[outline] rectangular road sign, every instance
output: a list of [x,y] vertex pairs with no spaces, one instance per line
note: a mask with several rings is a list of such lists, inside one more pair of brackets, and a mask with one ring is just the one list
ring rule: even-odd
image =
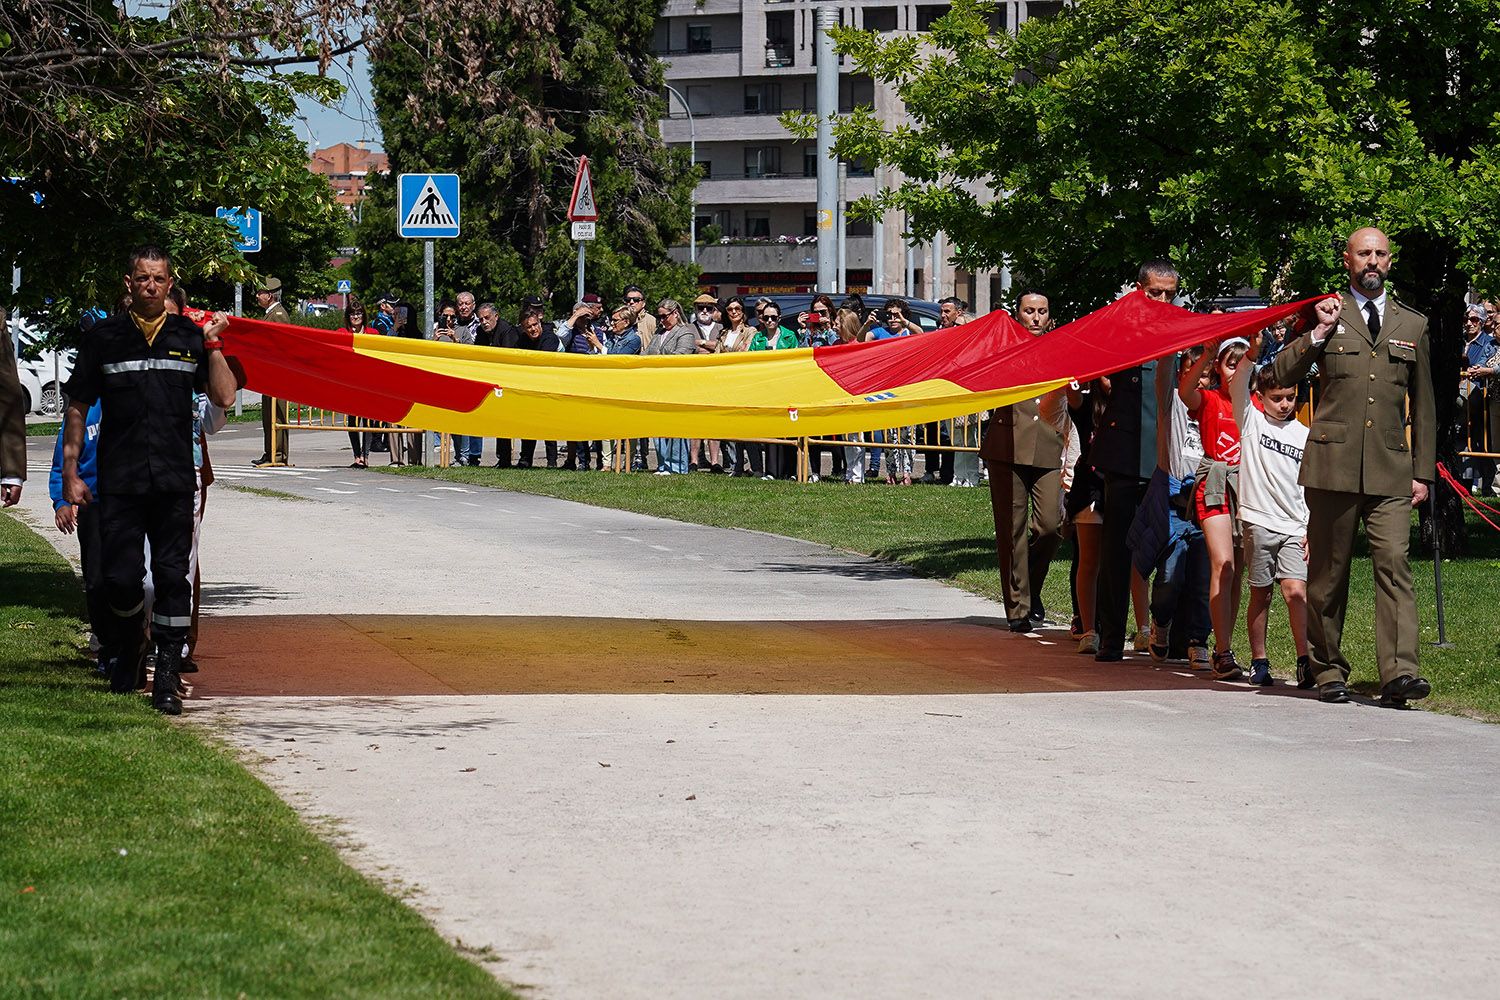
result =
[[571,235],[573,240],[577,241],[594,240],[596,237],[596,223],[588,221],[576,221],[571,224]]
[[216,217],[224,220],[235,226],[240,232],[240,238],[235,247],[243,253],[259,252],[262,247],[262,216],[259,210],[247,207],[218,207],[216,211]]
[[460,232],[460,180],[458,174],[400,174],[398,180],[398,235],[407,238],[429,239],[458,237]]

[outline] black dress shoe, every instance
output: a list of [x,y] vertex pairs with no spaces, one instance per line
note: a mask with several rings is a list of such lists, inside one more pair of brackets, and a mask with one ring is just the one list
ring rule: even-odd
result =
[[195,660],[190,657],[184,657],[178,669],[179,673],[187,674],[199,672],[199,667]]
[[1350,701],[1350,693],[1346,684],[1341,681],[1333,681],[1319,686],[1319,701],[1334,704],[1346,703]]
[[1036,625],[1041,625],[1046,624],[1046,617],[1044,608],[1040,605],[1035,605],[1031,607],[1028,617],[1030,621]]
[[1383,707],[1406,708],[1408,701],[1426,698],[1431,692],[1431,685],[1425,678],[1407,675],[1397,678],[1383,687],[1380,702]]
[[1009,630],[1013,633],[1026,633],[1032,631],[1032,620],[1029,618],[1021,618],[1019,619],[1008,619],[1008,624]]

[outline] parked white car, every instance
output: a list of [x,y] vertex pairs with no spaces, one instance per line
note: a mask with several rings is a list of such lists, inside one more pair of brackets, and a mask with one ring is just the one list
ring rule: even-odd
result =
[[40,333],[23,318],[12,320],[10,326],[12,342],[20,345],[22,356],[18,363],[18,372],[25,397],[26,412],[58,417],[62,411],[63,395],[61,389],[71,375],[75,353],[72,349],[57,353],[44,349],[35,358],[29,357],[41,337]]

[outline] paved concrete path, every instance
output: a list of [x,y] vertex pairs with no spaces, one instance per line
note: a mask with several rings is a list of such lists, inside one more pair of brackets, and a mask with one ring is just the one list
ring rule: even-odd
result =
[[[259,772],[305,815],[338,819],[357,864],[420,889],[416,902],[447,936],[496,953],[495,973],[547,997],[1043,997],[1490,996],[1499,971],[1500,729],[1444,716],[1322,704],[1283,687],[1260,692],[1134,661],[1107,668],[1071,654],[1059,636],[1011,637],[992,604],[861,558],[763,534],[703,528],[541,498],[330,469],[343,435],[293,441],[297,469],[267,473],[240,465],[259,451],[258,428],[231,428],[215,447],[224,482],[293,492],[308,502],[213,490],[205,542],[204,667],[187,714],[251,753]],[[45,515],[44,475],[25,494],[33,521]]]

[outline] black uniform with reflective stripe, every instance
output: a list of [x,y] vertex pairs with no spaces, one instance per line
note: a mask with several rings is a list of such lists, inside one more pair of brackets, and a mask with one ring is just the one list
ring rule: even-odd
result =
[[64,389],[70,398],[86,406],[103,399],[98,451],[98,493],[113,494],[192,493],[196,488],[193,454],[193,391],[206,389],[207,369],[202,330],[184,317],[168,314],[153,344],[149,344],[129,314],[119,314],[97,324],[83,340],[71,378]]

